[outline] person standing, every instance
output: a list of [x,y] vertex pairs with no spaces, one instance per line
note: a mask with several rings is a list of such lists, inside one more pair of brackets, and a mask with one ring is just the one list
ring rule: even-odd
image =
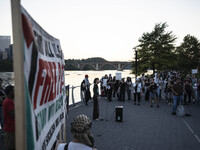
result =
[[84,104],[86,103],[85,98],[85,89],[86,91],[85,85],[85,81],[84,79],[81,83],[81,99],[83,100]]
[[148,77],[146,78],[145,79],[145,84],[144,82],[145,88],[144,86],[145,92],[145,101],[148,101],[149,99],[149,85],[150,87],[149,77]]
[[4,88],[2,86],[3,81],[1,77],[0,80],[0,119],[1,131],[1,135],[4,136],[4,131],[3,130],[4,126],[3,111],[3,102],[6,97],[6,95],[4,91]]
[[126,84],[124,80],[124,79],[123,77],[120,83],[120,87],[119,85],[120,89],[119,101],[125,101],[125,92]]
[[114,76],[113,79],[113,98],[114,100],[117,93],[118,93],[119,85],[120,81],[115,79],[117,78]]
[[159,108],[159,106],[157,98],[157,92],[156,94],[157,88],[156,84],[153,79],[151,79],[151,82],[149,87],[150,95],[149,96],[151,105],[149,106],[152,107],[153,107],[153,105],[152,101],[155,100],[157,103],[157,108]]
[[98,101],[99,91],[98,85],[99,81],[99,78],[95,78],[94,80],[93,93],[94,93],[93,100],[93,118],[94,120],[98,120],[99,116],[99,105]]
[[4,134],[5,143],[5,147],[10,150],[14,150],[15,148],[15,123],[14,106],[14,86],[13,86],[10,85],[5,88],[5,92],[7,96],[3,103],[4,122],[4,128],[5,136]]
[[183,85],[180,79],[181,78],[177,78],[175,83],[172,88],[173,98],[173,102],[172,115],[175,115],[176,113],[177,106],[181,103],[182,103],[183,89]]
[[130,77],[127,77],[126,84],[127,93],[128,97],[128,101],[132,100],[131,99],[131,92],[132,86],[132,82]]
[[107,96],[108,102],[111,102],[112,100],[112,91],[113,87],[112,84],[113,86],[112,82],[112,78],[110,75],[107,81]]
[[138,100],[138,105],[140,105],[140,94],[142,86],[140,81],[139,83],[139,79],[136,79],[136,81],[133,85],[134,99],[134,105],[136,105],[136,100]]
[[103,86],[105,94],[105,98],[107,99],[108,90],[107,87],[108,75],[106,74],[103,79]]
[[185,81],[184,92],[184,104],[187,104],[187,96],[189,100],[188,103],[191,104],[191,99],[193,87],[191,85],[188,80]]
[[90,85],[88,77],[88,75],[85,75],[85,80],[84,78],[85,82],[85,104],[87,107],[88,103],[88,102],[90,98]]

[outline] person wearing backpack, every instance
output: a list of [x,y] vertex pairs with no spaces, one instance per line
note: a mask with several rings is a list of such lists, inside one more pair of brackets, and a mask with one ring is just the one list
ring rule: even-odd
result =
[[174,84],[171,89],[173,94],[173,104],[172,111],[172,115],[176,115],[177,106],[181,104],[183,95],[183,84],[180,79],[181,78],[177,78],[175,83]]

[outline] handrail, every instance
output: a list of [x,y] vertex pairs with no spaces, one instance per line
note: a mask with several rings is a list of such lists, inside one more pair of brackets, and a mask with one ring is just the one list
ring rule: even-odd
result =
[[[84,98],[84,97],[83,93],[84,94],[81,90],[81,86],[75,86],[71,85],[73,86],[69,86],[69,93],[71,93],[71,96],[69,98],[69,102],[71,100],[72,103],[69,105],[74,105],[81,101],[82,103]],[[76,88],[80,88],[80,99],[77,103],[74,96],[74,89]],[[71,91],[70,92],[70,90],[71,90]],[[71,99],[70,100],[70,98],[71,98]]]
[[[76,103],[81,102],[84,104],[84,101],[86,101],[84,100],[85,99],[85,92],[81,90],[81,86],[74,86],[72,85],[71,87],[69,87],[69,91],[71,89],[71,93],[72,95],[71,95],[71,102],[73,103],[71,105],[75,105]],[[80,88],[80,101],[76,102],[74,97],[74,90],[75,88]],[[93,83],[89,85],[93,85]],[[70,91],[69,92],[70,92]]]

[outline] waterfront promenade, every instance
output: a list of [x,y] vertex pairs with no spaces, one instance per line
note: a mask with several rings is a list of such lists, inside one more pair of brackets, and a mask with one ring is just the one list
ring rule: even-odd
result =
[[[200,107],[194,104],[190,105],[189,106],[191,110],[191,116],[189,117],[180,118],[171,115],[172,106],[167,105],[164,100],[160,102],[160,108],[157,108],[155,104],[151,109],[149,101],[142,100],[140,106],[134,105],[133,101],[129,102],[128,101],[122,102],[115,100],[113,102],[109,102],[104,98],[99,97],[100,116],[105,120],[101,121],[92,121],[92,128],[91,130],[94,136],[95,140],[95,144],[98,150],[200,150]],[[70,132],[70,124],[74,117],[80,114],[87,114],[92,120],[93,103],[90,102],[88,106],[82,105],[81,103],[71,108],[68,115],[67,126],[67,143],[73,138]],[[115,122],[115,106],[123,106],[123,122]],[[3,140],[4,139],[0,138],[0,150],[5,150],[3,144]],[[186,113],[188,110],[185,105]]]
[[[157,108],[155,104],[151,109],[149,101],[142,100],[140,106],[134,105],[133,101],[129,102],[128,101],[122,102],[115,100],[112,102],[107,102],[105,98],[99,98],[100,116],[105,119],[102,121],[92,121],[92,128],[91,130],[94,136],[95,140],[95,144],[98,150],[200,150],[200,107],[194,104],[190,105],[189,106],[191,110],[191,116],[189,117],[179,118],[171,114],[172,106],[167,105],[164,100],[160,102],[160,108]],[[93,103],[89,103],[89,106],[81,105],[76,108],[70,109],[67,122],[67,143],[73,138],[70,132],[70,124],[75,116],[82,114],[87,114],[92,120]],[[123,106],[123,122],[115,122],[115,106]],[[188,110],[185,105],[186,113]]]

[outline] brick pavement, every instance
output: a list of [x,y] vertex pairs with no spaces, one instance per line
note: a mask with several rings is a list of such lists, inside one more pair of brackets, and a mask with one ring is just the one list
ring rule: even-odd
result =
[[[197,138],[200,138],[200,108],[195,105],[191,105],[190,107],[192,115],[189,117],[180,118],[171,115],[172,106],[167,105],[164,101],[160,102],[160,108],[157,108],[155,104],[153,108],[150,108],[150,103],[143,100],[140,106],[133,104],[133,100],[132,102],[124,101],[126,102],[120,102],[116,100],[112,102],[107,102],[104,98],[100,98],[99,101],[100,112],[100,116],[106,120],[100,121],[92,121],[92,132],[95,139],[95,143],[96,147],[100,150],[166,150],[200,150],[200,140]],[[73,138],[70,132],[70,124],[74,117],[80,114],[85,114],[92,118],[93,104],[89,102],[89,106],[82,105],[76,108],[69,111],[69,115],[67,123],[67,140],[68,142]],[[115,106],[123,106],[123,122],[115,122]]]

